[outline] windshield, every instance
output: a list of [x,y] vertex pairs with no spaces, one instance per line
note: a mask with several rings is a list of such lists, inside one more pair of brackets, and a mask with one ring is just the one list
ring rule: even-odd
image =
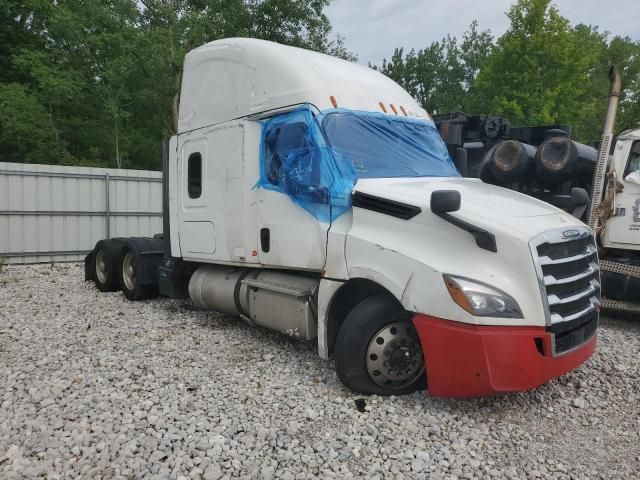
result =
[[460,176],[452,162],[447,150],[435,126],[430,121],[396,117],[376,113],[343,111],[326,113],[322,123],[326,139],[330,147],[345,156],[353,165],[359,178],[430,177]]

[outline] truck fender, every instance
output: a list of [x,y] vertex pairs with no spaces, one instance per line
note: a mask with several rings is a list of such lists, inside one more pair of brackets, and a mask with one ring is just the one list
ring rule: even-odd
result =
[[[400,288],[400,297],[392,292],[386,285],[391,285],[387,278],[379,274],[377,276],[371,275],[367,277],[353,277],[348,280],[321,279],[318,295],[318,312],[317,316],[318,322],[317,331],[319,356],[324,359],[330,358],[339,328],[348,314],[356,305],[369,296],[384,294],[395,298],[399,303],[402,291]],[[377,282],[373,278],[384,279],[384,284]]]
[[95,260],[94,262],[96,252],[95,247],[85,256],[84,263],[84,277],[85,281],[94,281],[95,271]]
[[393,279],[381,272],[370,267],[360,266],[349,267],[349,274],[350,278],[359,278],[368,280],[382,287],[393,295],[398,301],[402,302],[403,293],[409,279],[400,282]]

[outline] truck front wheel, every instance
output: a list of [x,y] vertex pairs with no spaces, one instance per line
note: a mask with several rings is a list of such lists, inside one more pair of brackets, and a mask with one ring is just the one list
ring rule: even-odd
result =
[[335,348],[335,365],[338,376],[343,383],[352,390],[365,394],[394,395],[409,393],[426,386],[424,358],[417,333],[406,311],[393,299],[383,295],[376,295],[365,299],[348,314],[339,330]]

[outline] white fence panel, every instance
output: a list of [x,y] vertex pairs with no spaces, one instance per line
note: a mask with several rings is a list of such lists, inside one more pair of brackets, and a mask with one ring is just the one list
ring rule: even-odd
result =
[[12,163],[0,163],[0,257],[5,257],[9,263],[32,263],[81,260],[97,241],[104,238],[132,236],[151,236],[162,231],[162,173],[155,171],[127,170]]

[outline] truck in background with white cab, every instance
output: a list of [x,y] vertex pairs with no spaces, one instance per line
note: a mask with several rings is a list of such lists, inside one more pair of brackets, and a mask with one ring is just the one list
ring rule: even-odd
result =
[[595,350],[600,294],[597,251],[591,229],[570,214],[523,194],[460,176],[431,118],[404,89],[377,71],[326,55],[260,40],[235,38],[211,42],[188,53],[184,65],[178,133],[166,143],[163,164],[163,233],[155,238],[117,238],[101,240],[85,259],[85,277],[104,291],[120,290],[132,301],[161,295],[190,299],[201,308],[217,310],[307,341],[316,341],[320,358],[334,359],[338,377],[349,389],[368,394],[402,394],[426,387],[431,395],[457,397],[481,396],[534,388],[581,365]]

